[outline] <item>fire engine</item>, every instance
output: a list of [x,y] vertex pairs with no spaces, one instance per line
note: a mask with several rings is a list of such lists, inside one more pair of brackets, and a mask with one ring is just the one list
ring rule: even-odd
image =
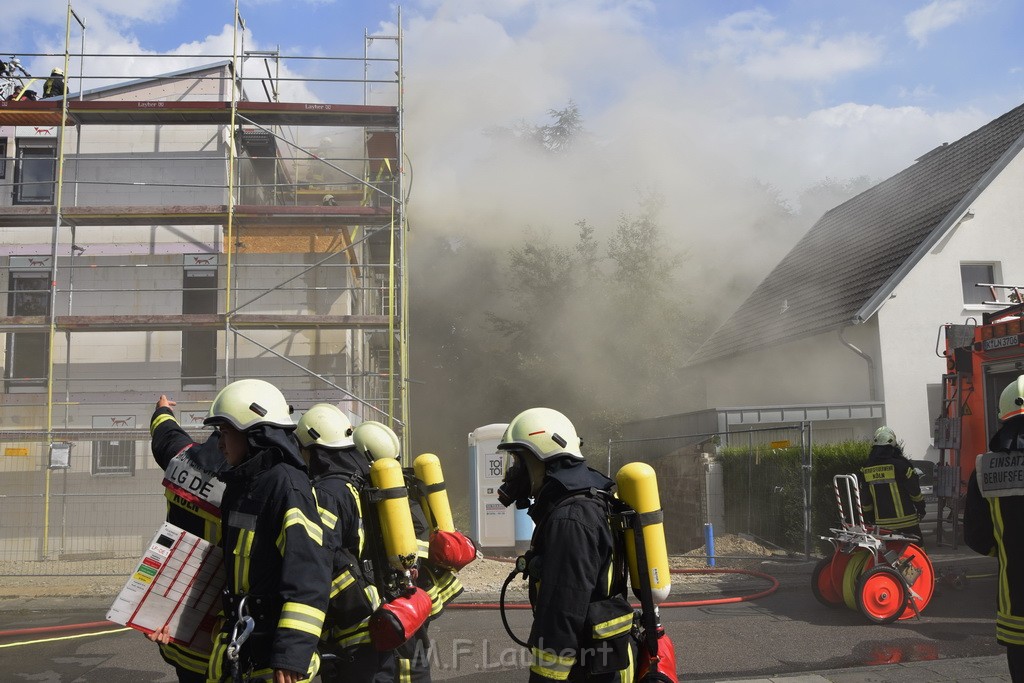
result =
[[[998,405],[1000,394],[1006,386],[1024,372],[1024,286],[978,284],[989,289],[993,300],[984,303],[1002,305],[1001,309],[983,313],[981,322],[969,317],[965,324],[946,324],[941,327],[936,345],[936,354],[946,359],[946,372],[942,375],[943,405],[935,424],[935,445],[940,451],[935,490],[939,503],[939,523],[937,527],[937,542],[942,540],[944,510],[949,509],[947,521],[952,524],[952,544],[956,548],[958,523],[967,482],[974,469],[976,456],[987,451],[989,439],[998,428]],[[1006,293],[1006,299],[999,302],[999,292]]]

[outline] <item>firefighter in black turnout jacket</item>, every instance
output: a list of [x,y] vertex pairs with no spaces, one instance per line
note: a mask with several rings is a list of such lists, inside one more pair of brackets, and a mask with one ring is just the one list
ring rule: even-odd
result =
[[904,456],[893,430],[885,425],[876,430],[867,463],[861,469],[858,475],[860,484],[863,511],[867,522],[906,535],[912,535],[922,538],[920,523],[925,514],[925,505],[917,473],[911,462]]
[[[166,521],[215,545],[220,541],[221,516],[220,507],[225,484],[215,477],[226,463],[219,450],[219,433],[215,432],[202,444],[196,443],[177,421],[173,411],[176,402],[161,394],[158,400],[150,424],[152,455],[164,472],[163,484],[167,501]],[[161,657],[175,668],[179,683],[205,683],[209,659],[209,653],[174,643],[156,633],[149,637],[160,644]]]
[[[216,426],[221,433],[220,446],[228,466],[218,477],[226,483],[222,504],[222,539],[227,577],[224,629],[215,640],[208,677],[213,681],[252,680],[295,683],[315,676],[319,659],[315,651],[323,627],[330,585],[330,564],[322,546],[323,534],[316,503],[294,431],[291,409],[278,389],[263,380],[245,379],[228,384],[215,398],[205,423]],[[253,627],[246,638],[247,628],[249,618]]]
[[976,552],[998,558],[998,578],[996,632],[998,642],[1005,646],[1009,671],[1014,682],[1024,682],[1024,483],[1024,374],[1003,389],[999,403],[999,418],[1002,424],[989,443],[990,452],[978,456],[975,469],[968,482],[964,514],[964,541]]
[[529,514],[536,524],[527,561],[530,600],[534,618],[528,641],[532,654],[530,683],[558,680],[581,681],[632,681],[635,651],[630,632],[633,611],[628,601],[625,565],[608,519],[613,481],[586,466],[581,450],[582,443],[572,423],[560,412],[546,408],[532,408],[517,415],[510,423],[497,447],[509,453],[505,479],[497,494],[504,505],[529,506]]
[[354,447],[352,423],[338,407],[328,404],[316,404],[304,413],[298,423],[296,433],[308,464],[324,531],[324,548],[332,562],[330,599],[319,651],[333,656],[322,661],[320,676],[324,683],[347,681],[354,683],[392,679],[394,670],[394,656],[390,651],[378,652],[371,642],[368,624],[370,616],[380,603],[379,594],[369,578],[364,575],[360,560],[364,555],[365,536],[359,492],[369,479],[369,460]]

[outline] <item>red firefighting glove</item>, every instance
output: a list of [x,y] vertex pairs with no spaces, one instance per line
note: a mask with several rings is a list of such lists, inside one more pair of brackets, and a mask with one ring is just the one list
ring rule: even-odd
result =
[[658,637],[658,646],[657,661],[653,663],[644,642],[640,642],[637,680],[641,683],[678,683],[678,677],[676,671],[676,660],[674,646],[664,630],[659,630]]
[[457,531],[450,532],[438,530],[430,535],[428,560],[433,564],[456,571],[460,570],[474,560],[477,556],[477,549],[472,540],[465,535]]
[[423,626],[430,614],[432,605],[429,595],[423,590],[417,587],[409,592],[381,605],[371,616],[368,624],[372,643],[378,651],[393,650],[401,645]]

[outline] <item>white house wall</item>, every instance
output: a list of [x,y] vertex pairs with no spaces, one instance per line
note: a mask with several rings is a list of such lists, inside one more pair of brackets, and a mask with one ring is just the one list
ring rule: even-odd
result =
[[1024,155],[1018,154],[971,205],[974,218],[959,225],[914,267],[879,311],[877,317],[884,350],[882,369],[885,379],[885,409],[888,420],[912,457],[938,457],[931,445],[931,423],[926,385],[940,383],[946,368],[945,360],[936,356],[936,341],[945,342],[939,335],[940,326],[946,323],[965,323],[970,317],[980,322],[983,310],[993,310],[998,307],[964,306],[960,274],[960,262],[997,262],[997,282],[1024,285],[1024,264],[1019,257],[1024,250]]
[[[769,406],[800,404],[865,402],[871,400],[866,361],[840,342],[837,330],[710,363],[704,368],[708,407]],[[846,330],[845,337],[865,353],[878,358],[876,325],[870,322]],[[749,332],[756,337],[756,329]]]

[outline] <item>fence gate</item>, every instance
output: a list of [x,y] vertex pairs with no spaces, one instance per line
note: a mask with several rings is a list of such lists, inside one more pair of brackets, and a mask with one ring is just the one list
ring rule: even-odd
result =
[[[657,473],[662,506],[665,513],[665,532],[670,554],[680,554],[704,545],[704,524],[713,523],[716,536],[727,534],[744,535],[761,544],[803,554],[809,558],[812,548],[812,456],[811,423],[804,422],[793,425],[737,431],[609,441],[606,473],[611,477],[626,463],[640,461],[650,464]],[[717,468],[721,471],[721,478],[712,475]],[[717,490],[716,480],[721,482],[721,491]]]

